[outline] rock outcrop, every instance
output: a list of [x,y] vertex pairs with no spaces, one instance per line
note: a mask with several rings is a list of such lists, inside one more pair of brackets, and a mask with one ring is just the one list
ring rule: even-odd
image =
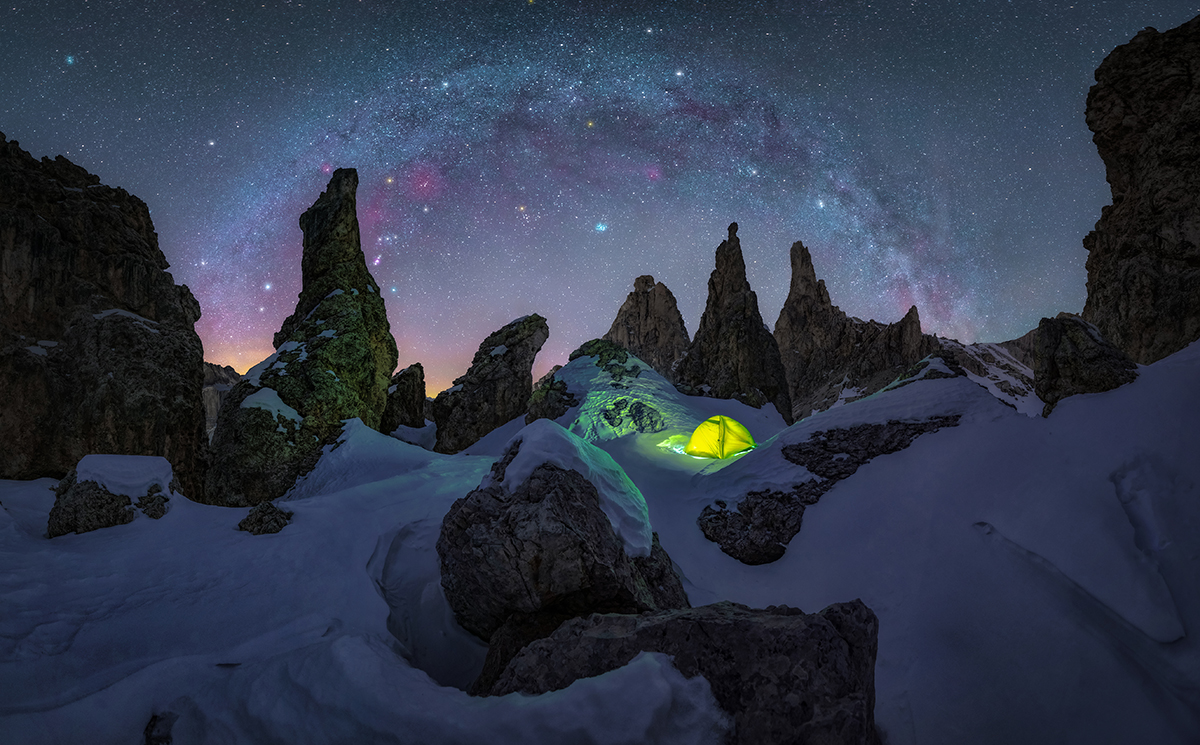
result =
[[1102,334],[1136,363],[1151,364],[1200,338],[1200,75],[1200,21],[1200,16],[1164,34],[1149,27],[1109,54],[1096,71],[1094,84],[1087,98],[1086,121],[1105,166],[1113,204],[1104,208],[1094,230],[1086,236],[1088,293],[1082,317],[1099,328]]
[[729,225],[728,237],[716,250],[716,267],[710,276],[707,304],[696,333],[684,356],[675,366],[674,382],[683,393],[738,400],[757,408],[772,403],[788,424],[794,422],[787,381],[776,340],[763,322],[755,294],[748,283],[736,223]]
[[204,410],[201,398],[203,348],[194,326],[201,308],[186,286],[175,285],[144,202],[121,189],[100,185],[99,178],[62,157],[38,161],[0,133],[0,388],[5,394],[0,410],[0,479],[63,478],[85,454],[96,452],[163,456],[173,465],[186,495],[196,499],[202,492],[206,455]]
[[213,363],[205,362],[202,392],[206,421],[206,433],[210,442],[215,428],[220,409],[228,393],[243,378],[232,367],[217,365]]
[[480,345],[467,372],[455,380],[453,386],[436,397],[433,404],[433,420],[437,426],[437,439],[434,450],[440,453],[456,453],[471,445],[496,428],[526,413],[533,388],[532,368],[535,357],[549,336],[546,318],[533,314],[515,320],[488,336]]
[[580,403],[577,397],[569,391],[566,381],[557,378],[556,373],[563,367],[557,364],[535,384],[528,405],[528,410],[525,421],[529,424],[538,419],[548,419],[555,420],[564,415],[573,407]]
[[291,520],[294,513],[280,509],[273,502],[263,502],[254,506],[246,517],[238,523],[238,529],[256,535],[272,534],[280,532]]
[[415,363],[392,376],[387,392],[387,401],[379,429],[382,433],[392,433],[400,426],[419,428],[426,426],[424,413],[426,393],[423,366],[419,363]]
[[82,533],[132,522],[138,510],[151,519],[159,519],[167,513],[171,496],[180,496],[180,485],[174,477],[170,463],[160,456],[87,455],[55,487],[55,502],[50,512],[47,527],[47,537],[52,538],[70,533]]
[[805,441],[784,446],[781,452],[785,459],[804,468],[816,478],[795,484],[790,491],[764,490],[749,492],[738,501],[733,511],[723,499],[704,508],[697,522],[704,536],[719,545],[724,553],[748,565],[770,563],[782,557],[788,544],[801,529],[805,508],[814,504],[838,482],[851,476],[863,465],[878,456],[897,452],[910,446],[920,435],[958,424],[959,416],[941,416],[916,422],[896,421],[859,425],[846,429],[834,429],[816,432]]
[[[624,489],[625,508],[640,508],[644,522],[644,502],[634,486],[604,452],[550,422],[541,422],[530,436],[539,438],[527,444],[516,438],[479,487],[454,503],[444,519],[437,544],[443,591],[461,627],[492,645],[479,690],[503,669],[509,657],[531,640],[549,633],[564,619],[596,612],[638,612],[688,606],[686,594],[656,536],[639,551],[630,549],[639,539],[625,534],[630,525],[626,514],[620,536],[614,526],[612,488]],[[545,459],[547,454],[581,449],[588,451],[579,462],[592,465],[592,479],[606,479],[598,486],[582,473]],[[530,453],[518,460],[524,445]],[[545,460],[531,468],[534,460]]]
[[342,430],[342,420],[358,417],[369,427],[379,429],[398,355],[378,286],[368,270],[360,245],[355,196],[358,178],[354,169],[337,169],[319,199],[299,218],[304,237],[302,264],[303,287],[295,310],[275,335],[276,352],[255,367],[229,393],[221,409],[212,442],[213,464],[206,485],[205,502],[233,506],[249,506],[278,498],[315,465],[325,444],[332,445]]
[[688,349],[690,342],[685,325],[674,296],[664,284],[655,282],[652,275],[644,275],[635,279],[634,290],[627,297],[608,331],[602,338],[626,349],[649,365],[668,380],[674,380],[674,365]]
[[1060,400],[1072,395],[1107,391],[1133,381],[1137,376],[1136,364],[1105,339],[1095,326],[1073,314],[1061,313],[1054,319],[1043,318],[1038,326],[1034,362],[1034,387],[1037,395],[1045,404],[1042,416],[1048,416]]
[[825,410],[840,400],[846,402],[875,393],[893,381],[912,365],[938,349],[937,338],[922,333],[917,308],[913,305],[899,322],[888,324],[851,318],[832,303],[823,280],[818,280],[810,253],[801,242],[795,242],[790,250],[791,274],[789,293],[781,310],[774,332],[787,378],[795,420],[805,418],[815,411]]
[[757,611],[728,601],[687,610],[669,610],[639,615],[596,615],[567,621],[546,638],[530,644],[510,662],[490,692],[499,695],[515,692],[535,694],[562,689],[579,678],[594,677],[626,664],[643,651],[670,654],[676,667],[686,678],[702,674],[709,683],[716,702],[735,721],[730,743],[752,745],[795,743],[873,744],[879,742],[874,722],[874,671],[878,640],[878,618],[859,600],[832,605],[813,615],[782,605]]

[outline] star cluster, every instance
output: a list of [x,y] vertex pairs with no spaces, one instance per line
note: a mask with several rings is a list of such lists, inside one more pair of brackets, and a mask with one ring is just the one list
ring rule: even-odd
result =
[[1109,199],[1103,171],[1082,117],[1091,74],[1107,52],[1147,25],[1170,29],[1195,13],[1183,3],[1057,5],[1045,3],[533,2],[522,0],[395,2],[150,3],[69,1],[52,6],[20,2],[0,10],[0,129],[36,156],[62,154],[147,201],[176,280],[191,286],[205,313],[198,325],[208,359],[244,370],[271,352],[271,336],[292,309],[300,287],[301,236],[297,221],[338,167],[357,167],[363,252],[384,294],[403,364],[423,362],[431,394],[464,372],[479,341],[502,324],[532,311],[548,317],[552,333],[535,370],[541,373],[585,340],[604,334],[637,275],[650,273],[672,289],[693,333],[703,309],[714,252],[729,222],[738,221],[750,279],[765,319],[772,323],[788,291],[790,243],[804,241],[836,304],[852,315],[892,322],[916,303],[927,331],[971,341],[1014,338],[1060,310],[1079,311],[1085,297],[1083,237]]

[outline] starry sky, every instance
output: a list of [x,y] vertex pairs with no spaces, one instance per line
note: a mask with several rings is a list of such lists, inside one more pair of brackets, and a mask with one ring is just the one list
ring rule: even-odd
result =
[[851,315],[892,323],[916,303],[925,331],[968,341],[996,341],[1024,334],[1043,316],[1083,309],[1086,275],[1081,241],[1111,197],[1083,118],[1094,70],[1110,50],[1149,25],[1165,32],[1196,15],[1195,5],[1173,1],[1064,3],[990,0],[947,2],[492,0],[227,1],[9,0],[0,10],[0,129],[36,157],[61,154],[147,202],[173,275],[199,298],[206,359],[244,371],[272,352],[271,337],[294,306],[300,287],[301,213],[318,197],[335,167],[359,169],[358,212],[367,263],[384,293],[402,367],[421,361],[431,395],[463,373],[482,338],[514,318],[536,311],[549,319],[551,335],[534,368],[539,375],[584,341],[604,334],[637,275],[652,274],[674,292],[691,334],[699,324],[716,247],[736,220],[751,284],[772,327],[788,290],[791,242],[803,240],[835,303]]

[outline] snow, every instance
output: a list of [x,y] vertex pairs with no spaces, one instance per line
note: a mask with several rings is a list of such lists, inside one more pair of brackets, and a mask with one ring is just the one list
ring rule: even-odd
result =
[[170,484],[174,475],[171,465],[164,457],[131,455],[90,454],[84,456],[76,466],[76,478],[78,482],[95,481],[111,493],[136,498],[147,494],[151,486],[158,485],[164,494],[171,494]]
[[318,339],[323,337],[328,338],[335,338],[337,333],[335,329],[327,329],[318,334]]
[[[548,419],[538,419],[528,425],[509,441],[509,445],[520,442],[519,452],[506,468],[503,488],[510,494],[543,463],[551,463],[564,469],[577,471],[596,487],[600,498],[600,506],[630,557],[648,557],[651,551],[652,535],[645,499],[626,473],[607,453]],[[490,472],[481,482],[480,489],[493,484]]]
[[400,425],[389,435],[394,438],[421,447],[427,450],[432,450],[436,441],[436,424],[431,420],[426,419],[423,427],[416,428]]
[[286,369],[286,363],[281,359],[282,355],[298,351],[299,355],[295,361],[305,361],[307,357],[307,351],[305,342],[287,341],[280,345],[278,349],[265,359],[247,371],[244,379],[256,387],[262,386],[261,377],[268,369]]
[[492,350],[490,354],[493,357],[500,356],[508,351],[506,345],[501,344]]
[[[459,691],[482,664],[482,645],[458,627],[440,589],[435,543],[449,505],[479,485],[510,439],[521,436],[523,461],[510,465],[506,486],[542,456],[585,469],[628,503],[637,494],[695,605],[726,599],[757,607],[785,603],[811,612],[859,596],[880,616],[875,716],[890,745],[957,743],[1194,743],[1200,728],[1200,459],[1200,343],[1141,370],[1137,380],[1113,391],[1065,398],[1048,418],[1024,416],[969,378],[920,380],[821,412],[786,428],[774,409],[679,394],[648,369],[616,388],[590,357],[575,360],[556,373],[582,401],[556,422],[515,419],[456,456],[439,455],[348,420],[341,438],[285,498],[294,521],[278,534],[255,537],[234,528],[249,510],[208,506],[177,497],[164,518],[50,539],[44,538],[54,479],[0,483],[0,743],[138,742],[152,713],[175,712],[174,742],[696,743],[720,741],[720,718],[703,678],[683,679],[662,655],[644,655],[619,670],[550,695],[474,699]],[[831,428],[958,414],[960,425],[922,435],[904,451],[876,457],[806,510],[801,529],[778,562],[751,567],[729,558],[699,532],[695,517],[715,498],[734,502],[749,489],[789,487],[812,476],[781,457],[782,446]],[[730,415],[747,426],[761,446],[737,459],[711,462],[682,456],[658,445],[714,414]],[[162,459],[109,461],[88,455],[85,471],[137,489],[165,475]],[[604,422],[603,408],[624,395],[659,409],[666,429],[645,433]]]
[[118,316],[131,319],[136,321],[150,332],[157,333],[161,332],[157,329],[151,327],[159,325],[157,322],[134,313],[122,309],[112,308],[103,311],[99,313],[93,314],[93,318],[99,320],[114,316]]
[[282,416],[299,424],[303,418],[296,410],[283,402],[276,391],[270,388],[264,387],[246,397],[240,404],[240,408],[258,408],[267,411],[274,417]]
[[24,348],[28,351],[36,355],[41,356],[48,356],[47,350],[44,347],[36,345],[32,345]]

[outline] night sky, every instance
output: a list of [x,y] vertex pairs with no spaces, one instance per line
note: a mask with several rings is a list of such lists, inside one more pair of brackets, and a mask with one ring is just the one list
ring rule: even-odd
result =
[[892,323],[916,303],[926,331],[967,341],[996,341],[1024,334],[1043,316],[1083,309],[1086,278],[1081,240],[1111,199],[1084,118],[1085,96],[1103,56],[1147,25],[1166,31],[1197,14],[1190,2],[770,2],[394,1],[233,2],[20,1],[0,7],[0,131],[37,157],[61,154],[147,202],[175,280],[190,287],[200,302],[206,359],[245,370],[271,352],[271,337],[294,306],[300,287],[301,234],[297,222],[339,166],[359,169],[358,208],[367,263],[384,292],[402,366],[422,361],[431,395],[463,372],[486,334],[532,311],[548,317],[551,333],[534,372],[539,374],[608,327],[637,275],[651,273],[675,293],[691,334],[700,322],[716,247],[734,220],[764,318],[772,326],[788,290],[788,246],[802,239],[837,305],[850,314]]

